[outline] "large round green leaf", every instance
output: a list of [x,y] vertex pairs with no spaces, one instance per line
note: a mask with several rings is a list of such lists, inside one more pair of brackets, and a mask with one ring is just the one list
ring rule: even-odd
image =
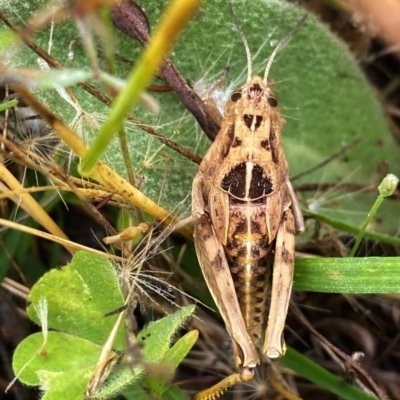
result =
[[[392,173],[399,174],[398,150],[389,132],[380,107],[372,91],[347,48],[311,14],[305,24],[278,55],[270,73],[286,124],[283,131],[284,144],[292,176],[316,165],[356,139],[361,142],[349,152],[327,166],[304,177],[297,183],[355,183],[367,186],[379,184],[378,167],[384,162]],[[229,64],[230,70],[226,85],[215,93],[219,98],[226,99],[230,92],[246,80],[247,69],[244,47],[232,23],[225,0],[210,0],[205,2],[177,43],[170,57],[184,77],[200,91],[211,86]],[[144,179],[140,189],[170,210],[176,210],[177,205],[184,200],[183,209],[188,209],[191,184],[197,166],[163,145],[129,122],[127,126],[130,151],[136,174]],[[262,74],[267,60],[276,45],[304,14],[303,10],[281,1],[256,0],[251,2],[233,1],[233,7],[248,41],[253,57],[253,74]],[[210,144],[192,116],[184,108],[174,93],[153,94],[160,102],[161,110],[159,114],[153,114],[140,105],[133,111],[139,118],[162,133],[202,156]],[[313,211],[357,225],[361,223],[374,199],[373,193],[321,189],[302,195],[303,202]],[[86,69],[89,64],[81,44],[75,42],[72,47],[67,47],[78,35],[73,21],[54,26],[51,53],[69,68]],[[73,124],[87,142],[91,140],[108,109],[79,88],[75,91],[86,117],[75,119]],[[40,92],[41,97],[67,121],[71,122],[78,114],[58,92]],[[21,24],[41,3],[37,0],[28,3],[7,3],[3,7],[8,16]],[[142,48],[138,42],[119,32],[114,32],[118,40],[116,52],[134,61]],[[166,0],[151,1],[139,1],[149,18],[151,26],[155,25],[167,4]],[[118,145],[111,145],[104,160],[125,176],[124,165]],[[11,60],[15,66],[37,66],[37,56],[25,49]],[[394,208],[387,204],[375,220],[384,222],[378,229],[390,230]],[[50,39],[49,30],[34,35],[38,44],[47,49]],[[118,61],[117,70],[121,79],[126,76],[131,66]]]

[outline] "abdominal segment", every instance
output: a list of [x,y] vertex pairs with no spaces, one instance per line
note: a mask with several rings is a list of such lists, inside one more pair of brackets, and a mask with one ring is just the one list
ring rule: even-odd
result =
[[240,307],[247,329],[254,343],[256,343],[259,337],[262,328],[268,284],[269,272],[267,262],[267,257],[271,251],[271,244],[268,244],[269,240],[266,222],[265,211],[265,201],[254,204],[254,202],[233,202],[229,208],[229,223],[227,239],[225,250],[228,262],[234,283]]

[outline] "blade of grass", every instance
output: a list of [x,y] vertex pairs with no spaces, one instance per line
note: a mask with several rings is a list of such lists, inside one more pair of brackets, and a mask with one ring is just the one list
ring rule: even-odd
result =
[[297,290],[311,291],[329,293],[383,293],[387,294],[392,293],[396,294],[400,292],[400,258],[396,257],[369,257],[357,258],[318,258],[296,259],[293,288]]

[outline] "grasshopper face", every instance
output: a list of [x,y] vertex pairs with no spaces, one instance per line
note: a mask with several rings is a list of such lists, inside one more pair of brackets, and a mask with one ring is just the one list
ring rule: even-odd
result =
[[[286,348],[282,336],[290,298],[293,275],[295,246],[294,235],[304,230],[304,221],[288,176],[288,166],[281,143],[281,130],[283,123],[276,98],[266,80],[256,76],[248,79],[246,84],[234,91],[225,107],[225,112],[218,135],[206,154],[193,181],[192,214],[194,221],[195,246],[204,277],[226,325],[227,330],[232,339],[236,364],[240,367],[241,373],[227,378],[214,387],[198,395],[197,399],[213,398],[232,385],[252,378],[256,366],[260,361],[256,348],[264,320],[265,303],[269,276],[268,259],[274,252],[271,299],[268,322],[263,351],[270,359],[284,355]],[[287,36],[278,46],[273,55],[287,40]],[[267,72],[272,61],[267,64]]]

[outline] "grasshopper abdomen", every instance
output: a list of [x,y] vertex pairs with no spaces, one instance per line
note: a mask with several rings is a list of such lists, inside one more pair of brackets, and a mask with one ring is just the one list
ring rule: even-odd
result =
[[235,287],[239,303],[246,327],[252,340],[256,344],[260,335],[264,318],[266,294],[268,286],[269,272],[267,261],[267,257],[271,251],[271,244],[269,243],[266,225],[258,221],[265,221],[265,204],[255,204],[248,202],[237,202],[237,204],[231,204],[229,212],[229,222],[226,247],[225,251]]

